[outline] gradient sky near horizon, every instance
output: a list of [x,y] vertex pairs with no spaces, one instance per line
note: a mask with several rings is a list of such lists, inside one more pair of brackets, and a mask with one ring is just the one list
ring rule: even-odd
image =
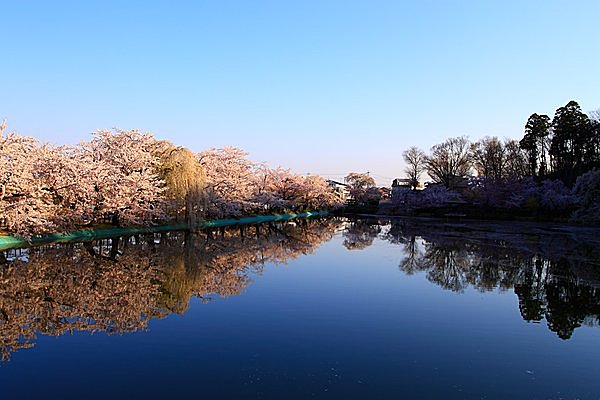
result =
[[245,149],[253,160],[292,168],[295,172],[319,174],[340,179],[350,171],[369,172],[383,185],[402,173],[401,152],[413,144],[425,150],[451,136],[467,135],[473,140],[489,135],[521,139],[526,118],[533,112],[550,114],[573,98],[588,112],[600,108],[600,1],[265,1],[221,1],[186,2],[116,1],[89,2],[1,1],[0,118],[8,119],[8,129],[55,143],[75,143],[87,139],[89,132],[107,127],[138,128],[196,151],[230,145]]

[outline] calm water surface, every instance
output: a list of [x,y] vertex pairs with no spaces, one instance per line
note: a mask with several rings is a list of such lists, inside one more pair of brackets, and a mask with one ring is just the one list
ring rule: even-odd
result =
[[249,227],[242,232],[237,228],[192,236],[176,233],[4,252],[0,259],[0,387],[2,399],[157,398],[308,398],[599,399],[600,393],[600,238],[597,231],[544,225],[510,224],[451,224],[430,220],[349,220],[333,218]]

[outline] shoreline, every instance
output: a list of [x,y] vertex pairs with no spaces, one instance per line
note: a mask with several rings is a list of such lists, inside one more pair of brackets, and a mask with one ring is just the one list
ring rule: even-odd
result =
[[[118,227],[107,229],[92,229],[61,233],[51,233],[38,235],[27,239],[22,236],[16,236],[10,235],[4,236],[0,236],[0,251],[14,249],[31,247],[45,244],[58,243],[81,242],[120,236],[173,231],[183,231],[191,229],[187,224],[175,224],[173,225],[165,225],[146,227],[138,227],[128,228]],[[244,217],[237,219],[230,218],[200,222],[193,227],[195,228],[214,228],[230,226],[255,224],[267,222],[284,221],[299,218],[305,218],[329,215],[329,211],[322,210],[309,212],[266,215],[261,215]]]
[[398,220],[411,221],[426,226],[430,224],[434,224],[438,227],[459,228],[466,231],[501,231],[504,233],[527,234],[563,234],[578,233],[596,235],[600,241],[600,226],[594,225],[583,225],[559,221],[537,220],[511,220],[483,219],[448,217],[399,215],[363,213],[337,213],[334,215],[351,218],[361,218],[391,220]]

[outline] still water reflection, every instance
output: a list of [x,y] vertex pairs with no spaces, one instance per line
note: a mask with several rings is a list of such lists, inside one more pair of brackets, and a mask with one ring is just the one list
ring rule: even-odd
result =
[[212,300],[213,296],[223,297],[241,294],[252,281],[251,275],[261,274],[265,265],[271,263],[284,263],[313,250],[318,244],[331,238],[339,221],[333,220],[304,220],[288,224],[271,224],[240,229],[222,229],[194,236],[180,232],[144,235],[71,245],[54,245],[24,250],[8,251],[3,254],[4,262],[0,271],[2,282],[0,293],[0,332],[2,360],[9,360],[12,352],[33,346],[37,334],[60,335],[77,330],[84,330],[93,332],[122,333],[145,330],[150,319],[163,317],[169,313],[184,313],[189,306],[190,298],[195,296],[204,302]]
[[513,290],[519,300],[519,310],[524,320],[534,322],[546,319],[549,329],[563,339],[569,339],[575,329],[583,325],[598,326],[600,315],[600,233],[593,230],[522,224],[513,225],[493,224],[441,224],[430,221],[401,220],[385,221],[387,230],[382,234],[381,221],[358,220],[349,223],[348,228],[344,233],[344,244],[349,250],[366,248],[378,237],[403,247],[404,256],[399,265],[400,270],[409,275],[424,271],[428,280],[444,289],[462,293],[469,285],[483,292],[498,288],[502,290]]
[[[114,398],[204,395],[227,398],[335,397],[494,398],[600,398],[598,383],[600,296],[600,238],[596,231],[547,225],[507,224],[453,224],[430,220],[383,220],[330,218],[225,229],[190,236],[180,232],[117,238],[84,244],[58,245],[4,252],[0,257],[0,384],[7,398],[72,398],[109,396]],[[157,385],[156,377],[177,382]],[[40,385],[28,385],[31,376]]]

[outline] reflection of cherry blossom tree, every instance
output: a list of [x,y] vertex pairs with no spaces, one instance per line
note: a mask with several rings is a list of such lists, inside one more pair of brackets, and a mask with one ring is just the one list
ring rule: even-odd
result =
[[37,334],[61,335],[74,330],[113,333],[125,333],[147,328],[149,319],[163,316],[170,312],[185,312],[193,295],[207,301],[214,296],[230,296],[243,292],[257,274],[261,274],[268,263],[281,264],[308,253],[333,236],[338,224],[335,219],[302,221],[293,224],[284,222],[255,226],[254,233],[247,232],[242,236],[237,228],[224,229],[218,239],[208,240],[203,236],[181,232],[141,235],[128,238],[116,238],[82,244],[54,245],[24,250],[27,257],[19,258],[20,250],[0,253],[0,349],[3,360],[8,360],[12,352],[33,346]]
[[148,317],[157,315],[156,302],[158,287],[155,282],[156,273],[148,268],[148,258],[132,253],[123,255],[117,264],[105,257],[93,257],[79,249],[60,247],[29,251],[28,262],[16,260],[0,268],[0,280],[4,283],[0,288],[0,308],[2,315],[0,322],[0,344],[3,360],[8,359],[12,351],[32,346],[37,333],[48,335],[61,335],[73,330],[104,331],[111,333],[132,332],[146,327]]
[[343,245],[349,250],[362,250],[372,245],[375,238],[378,236],[381,231],[381,227],[377,224],[375,224],[368,220],[360,220],[351,221],[347,228],[343,233],[344,239]]

